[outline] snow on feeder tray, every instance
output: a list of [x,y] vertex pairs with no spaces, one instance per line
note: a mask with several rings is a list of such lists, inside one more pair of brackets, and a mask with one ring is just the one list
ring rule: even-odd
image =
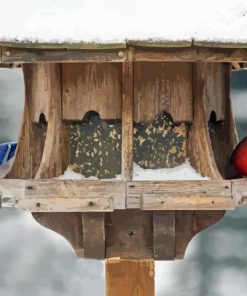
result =
[[[171,260],[183,257],[188,243],[195,234],[220,220],[226,211],[245,204],[246,187],[244,180],[230,180],[234,173],[229,164],[230,155],[238,141],[231,109],[230,88],[231,62],[247,60],[247,50],[227,47],[221,44],[195,44],[139,42],[128,41],[125,45],[84,45],[67,44],[66,48],[53,44],[42,45],[3,43],[1,61],[5,66],[14,63],[22,64],[24,76],[26,98],[22,125],[15,159],[11,170],[5,179],[0,180],[1,189],[13,198],[15,207],[32,212],[35,219],[43,225],[63,235],[72,245],[77,255],[89,258],[111,258]],[[198,175],[209,179],[185,180],[152,179],[140,180],[137,175],[152,169],[152,173],[164,170],[177,170],[189,163]],[[57,179],[68,167],[76,180]],[[122,176],[113,180],[116,175]]]

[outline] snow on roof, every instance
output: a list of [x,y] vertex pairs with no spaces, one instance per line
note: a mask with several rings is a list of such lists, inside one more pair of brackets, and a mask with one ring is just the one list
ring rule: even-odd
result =
[[[190,164],[189,160],[187,160],[182,164],[173,168],[153,169],[143,169],[138,165],[134,163],[133,172],[133,180],[135,181],[154,180],[158,181],[165,180],[207,180],[210,178],[201,176]],[[68,167],[63,175],[59,176],[57,179],[63,180],[67,180],[71,179],[76,180],[98,180],[97,177],[91,176],[93,177],[85,178],[85,176],[75,172],[70,168]],[[115,180],[121,180],[121,175],[116,175]]]
[[167,41],[202,41],[226,43],[247,43],[247,0],[206,0],[202,1],[194,0],[128,0],[124,1],[114,0],[72,0],[68,1],[62,0],[45,0],[41,1],[23,0],[14,0],[1,2],[0,35],[0,41],[52,43],[102,43],[106,44],[115,43],[124,43],[128,40]]

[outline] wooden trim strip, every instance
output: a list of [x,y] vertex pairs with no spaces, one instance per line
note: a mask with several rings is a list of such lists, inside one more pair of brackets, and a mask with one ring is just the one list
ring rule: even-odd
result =
[[133,172],[133,115],[134,93],[134,85],[133,62],[123,62],[122,65],[122,156],[121,169],[122,181],[131,181]]
[[176,181],[138,181],[134,182],[112,181],[81,181],[77,180],[37,179],[28,180],[12,179],[0,179],[0,194],[2,202],[2,207],[10,206],[22,210],[26,210],[34,212],[108,212],[117,209],[125,209],[125,202],[126,198],[133,198],[141,201],[141,209],[146,210],[230,210],[247,205],[247,183],[245,179],[223,180],[218,180]]
[[110,44],[92,43],[94,42],[88,43],[46,43],[18,42],[12,42],[0,41],[0,46],[7,47],[27,49],[61,49],[65,50],[72,49],[96,50],[117,49],[125,49],[126,47],[126,43],[114,43]]
[[30,46],[30,48],[24,47],[16,47],[12,45],[6,46],[0,46],[0,63],[25,63],[48,62],[113,62],[136,61],[157,61],[164,62],[168,61],[199,62],[247,62],[247,46],[232,47],[234,46],[218,47],[201,45],[199,46],[185,44],[184,46],[171,44],[169,46],[165,45],[149,43],[142,43],[130,42],[127,46],[127,48],[114,48],[116,47],[109,48],[68,48],[58,47],[50,48]]
[[50,62],[113,62],[121,62],[126,60],[126,49],[112,49],[98,50],[94,50],[86,49],[88,50],[76,49],[52,49],[32,48],[28,49],[24,48],[2,47],[2,53],[1,55],[3,63],[11,63],[15,62],[22,63]]

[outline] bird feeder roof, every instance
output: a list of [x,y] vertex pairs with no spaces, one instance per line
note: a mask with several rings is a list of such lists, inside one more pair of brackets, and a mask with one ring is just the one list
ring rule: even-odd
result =
[[[247,48],[247,3],[243,0],[198,1],[194,0],[183,1],[175,0],[171,1],[165,0],[139,0],[123,2],[116,0],[88,0],[79,3],[75,0],[65,4],[58,2],[48,8],[44,4],[26,0],[27,8],[23,9],[23,0],[18,10],[19,3],[14,4],[16,9],[9,22],[9,14],[2,13],[0,21],[0,46],[40,48],[100,49],[123,48],[129,45],[155,47],[190,47],[194,45],[199,46],[229,48]],[[12,3],[6,1],[1,5],[2,12],[10,10]]]

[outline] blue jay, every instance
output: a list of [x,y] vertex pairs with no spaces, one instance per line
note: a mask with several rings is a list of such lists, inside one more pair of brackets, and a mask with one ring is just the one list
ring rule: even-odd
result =
[[3,178],[8,172],[11,167],[14,155],[16,150],[17,144],[16,142],[9,142],[11,143],[6,143],[0,144],[0,178]]

